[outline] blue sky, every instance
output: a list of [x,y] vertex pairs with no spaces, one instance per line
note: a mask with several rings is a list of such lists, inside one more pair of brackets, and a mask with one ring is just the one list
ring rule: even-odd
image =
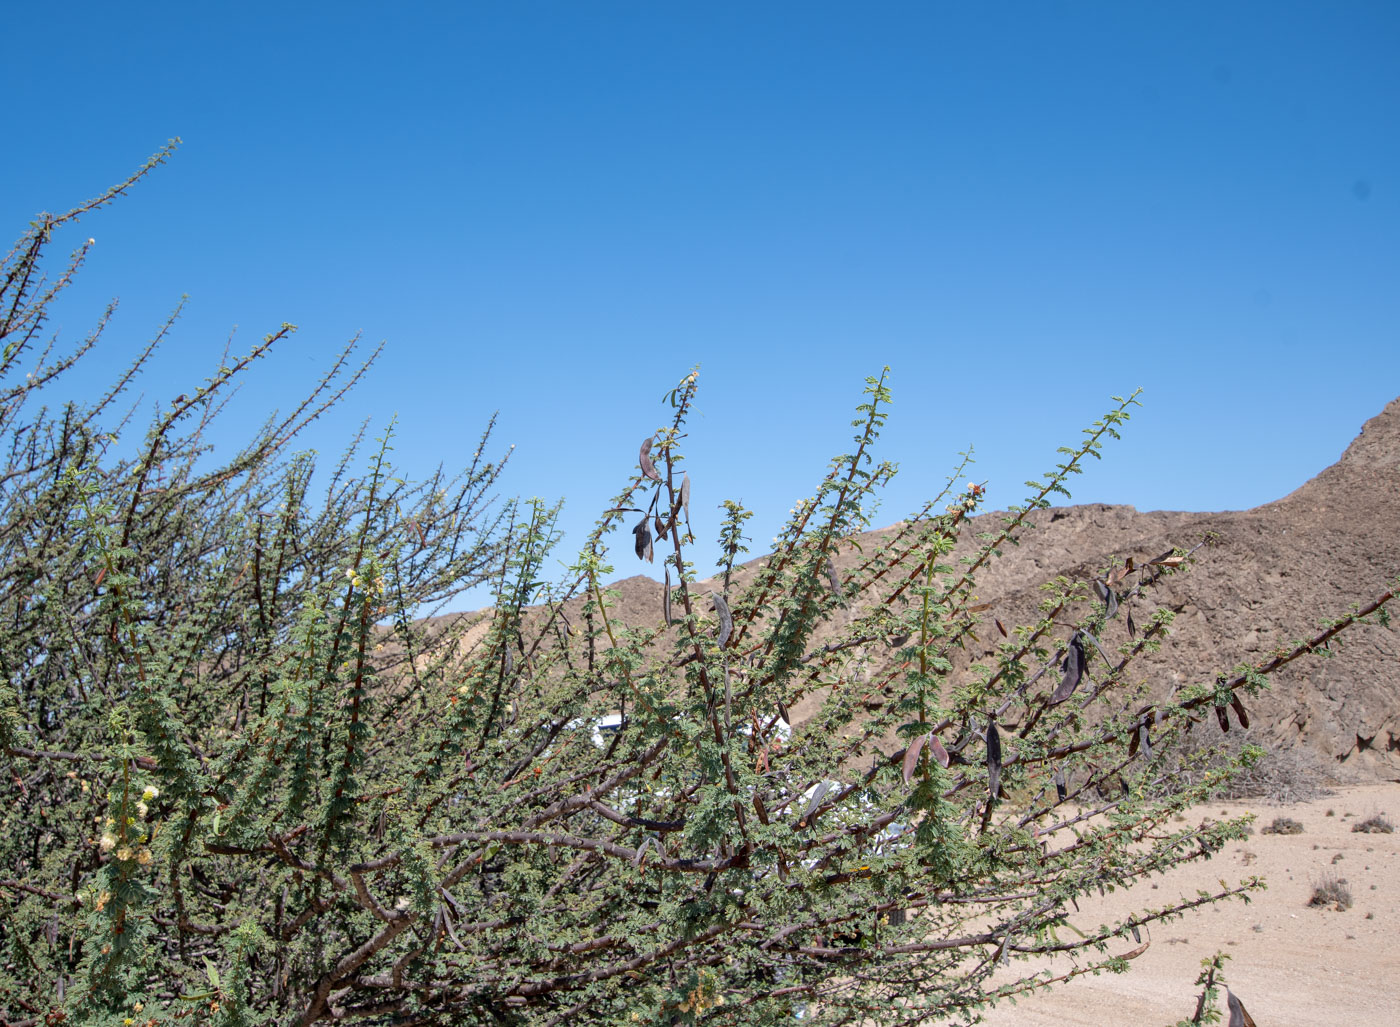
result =
[[[973,444],[994,505],[1007,505],[1116,395],[1144,386],[1144,407],[1073,497],[1149,508],[1242,509],[1284,495],[1329,463],[1400,388],[1400,15],[1396,4],[808,3],[28,4],[7,13],[0,48],[7,146],[0,168],[0,213],[15,236],[38,210],[63,209],[123,177],[171,135],[185,140],[176,157],[127,199],[59,240],[67,249],[91,233],[98,246],[57,321],[70,337],[86,331],[108,296],[123,300],[105,349],[68,387],[79,395],[123,362],[185,293],[191,298],[173,339],[142,384],[148,406],[184,391],[212,368],[232,327],[246,344],[290,320],[301,333],[247,384],[234,413],[250,421],[291,403],[347,337],[390,343],[377,372],[307,443],[332,453],[359,420],[399,418],[398,455],[411,473],[468,457],[484,419],[500,410],[498,442],[515,445],[509,491],[563,498],[573,543],[635,465],[636,444],[667,416],[658,398],[696,363],[703,387],[690,442],[699,534],[712,538],[720,498],[738,498],[759,511],[752,534],[765,541],[846,443],[864,377],[890,364],[896,403],[881,452],[902,465],[879,518],[891,522],[937,489],[959,450]],[[618,572],[638,569],[621,540]]]

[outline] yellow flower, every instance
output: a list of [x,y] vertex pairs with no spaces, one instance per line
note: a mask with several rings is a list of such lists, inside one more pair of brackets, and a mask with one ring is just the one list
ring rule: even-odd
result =
[[160,795],[159,790],[154,786],[147,786],[142,794],[142,798],[147,802],[152,801]]

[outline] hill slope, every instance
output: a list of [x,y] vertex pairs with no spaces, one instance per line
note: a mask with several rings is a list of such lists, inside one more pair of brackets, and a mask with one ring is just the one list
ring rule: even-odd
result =
[[[1149,558],[1175,545],[1192,545],[1209,533],[1215,539],[1189,574],[1170,579],[1155,599],[1178,610],[1170,650],[1146,665],[1153,685],[1210,680],[1220,671],[1254,660],[1287,641],[1315,634],[1322,619],[1339,616],[1382,591],[1400,575],[1400,402],[1398,398],[1370,421],[1337,462],[1287,497],[1251,510],[1219,513],[1141,512],[1130,506],[1086,505],[1052,508],[1033,514],[1034,528],[979,577],[979,594],[1006,623],[1031,619],[1041,583],[1056,576],[1089,579],[1115,556]],[[1255,722],[1268,742],[1283,749],[1302,745],[1330,757],[1340,778],[1400,779],[1400,631],[1373,623],[1351,628],[1331,656],[1297,661],[1272,677],[1273,691],[1255,702]],[[617,615],[630,624],[649,624],[659,619],[659,583],[638,575],[614,584]],[[999,528],[1003,514],[990,512],[973,520],[975,532]],[[814,705],[815,699],[792,709],[799,723]],[[835,561],[840,571],[857,557],[845,553]],[[893,531],[893,527],[868,534],[867,542]],[[744,566],[750,574],[763,557]]]

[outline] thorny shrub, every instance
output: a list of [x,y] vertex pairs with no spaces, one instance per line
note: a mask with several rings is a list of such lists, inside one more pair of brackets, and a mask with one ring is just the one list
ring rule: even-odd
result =
[[[1036,619],[1006,627],[993,657],[956,672],[954,658],[981,623],[976,577],[1126,421],[1134,396],[1118,401],[1011,512],[954,558],[983,490],[949,485],[877,542],[863,538],[873,498],[895,470],[872,456],[892,398],[883,375],[869,380],[850,452],[837,457],[753,574],[736,574],[750,511],[726,502],[719,573],[707,595],[689,558],[691,504],[720,502],[705,473],[690,479],[681,446],[699,378],[692,372],[668,394],[669,421],[644,441],[633,473],[560,581],[542,571],[557,537],[552,507],[490,501],[501,465],[478,452],[463,475],[409,486],[392,473],[387,436],[358,475],[347,456],[315,501],[310,456],[287,455],[296,431],[359,376],[345,355],[293,417],[271,423],[228,462],[211,466],[201,436],[232,382],[286,333],[285,327],[160,413],[135,457],[120,459],[104,417],[134,369],[95,407],[44,408],[40,395],[91,343],[56,358],[40,336],[48,306],[83,261],[84,247],[50,285],[38,271],[51,234],[126,190],[129,181],[69,214],[41,219],[6,259],[0,291],[0,423],[11,445],[2,471],[0,743],[9,757],[0,836],[0,1013],[10,1024],[303,1023],[354,1018],[371,1024],[668,1022],[864,1024],[967,1020],[986,1004],[1098,969],[1122,970],[1153,923],[1260,886],[1254,878],[1097,925],[1074,925],[1078,899],[1214,854],[1246,830],[1242,820],[1182,826],[1177,814],[1222,789],[1255,748],[1193,776],[1176,775],[1169,755],[1187,726],[1212,717],[1224,728],[1273,671],[1385,605],[1392,591],[1265,660],[1145,702],[1135,673],[1168,636],[1172,612],[1152,601],[1159,583],[1189,562],[1185,548],[1115,562],[1092,581],[1051,581]],[[631,537],[621,559],[660,559],[664,580],[649,620],[625,625],[611,611],[609,537],[621,526]],[[489,574],[496,602],[483,616],[427,621],[412,615]],[[1071,972],[1008,972],[1003,964],[1059,952],[1083,956]],[[805,695],[818,712],[790,732],[788,709]],[[849,657],[872,648],[886,654],[870,674]]]

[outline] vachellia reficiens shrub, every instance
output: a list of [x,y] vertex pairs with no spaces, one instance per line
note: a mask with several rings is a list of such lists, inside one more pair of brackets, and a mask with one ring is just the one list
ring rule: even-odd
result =
[[[493,500],[502,464],[482,442],[466,471],[411,485],[394,475],[388,442],[354,446],[319,486],[295,435],[365,371],[345,352],[294,415],[268,422],[233,456],[215,461],[202,440],[231,385],[291,329],[286,325],[162,410],[129,456],[109,422],[141,360],[94,406],[44,407],[45,393],[98,336],[60,353],[43,336],[47,308],[81,264],[86,246],[48,283],[40,266],[52,233],[110,201],[167,156],[164,150],[134,178],[70,213],[37,221],[5,261],[0,292],[0,425],[7,442],[0,541],[0,742],[4,747],[0,1013],[9,1024],[498,1023],[903,1023],[964,1021],[986,1002],[1051,984],[1051,973],[1020,962],[1041,953],[1082,953],[1076,973],[1125,965],[1152,922],[1259,886],[1254,879],[1099,925],[1073,923],[1078,899],[1211,854],[1245,830],[1241,821],[1190,826],[1176,817],[1229,773],[1174,779],[1165,760],[1179,734],[1204,717],[1238,718],[1268,673],[1385,603],[1390,594],[1269,660],[1151,700],[1135,672],[1166,637],[1172,614],[1152,603],[1155,586],[1189,560],[1190,549],[1103,568],[1093,581],[1051,581],[1037,617],[1022,625],[984,624],[976,577],[1127,418],[1132,397],[1117,403],[990,534],[968,529],[982,488],[948,489],[886,533],[863,536],[872,499],[895,471],[872,456],[891,399],[883,376],[869,381],[852,445],[792,514],[768,558],[744,568],[746,509],[725,501],[721,565],[705,586],[689,560],[691,504],[719,504],[714,471],[689,478],[680,445],[699,379],[690,373],[667,395],[668,423],[644,441],[636,469],[562,580],[545,579],[556,535],[553,507]],[[661,564],[653,610],[627,624],[615,614],[610,561]],[[496,601],[486,613],[426,619],[418,614],[486,580]],[[968,664],[963,649],[975,631],[998,631],[994,657]]]

